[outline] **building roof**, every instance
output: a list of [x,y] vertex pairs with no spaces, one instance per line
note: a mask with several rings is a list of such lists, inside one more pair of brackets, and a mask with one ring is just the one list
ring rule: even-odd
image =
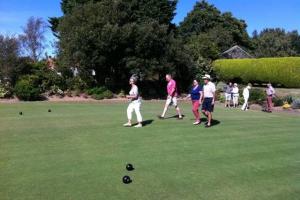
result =
[[222,56],[222,57],[230,59],[245,58],[253,58],[253,56],[251,55],[239,46],[237,45],[236,45],[232,47],[226,51],[221,54]]

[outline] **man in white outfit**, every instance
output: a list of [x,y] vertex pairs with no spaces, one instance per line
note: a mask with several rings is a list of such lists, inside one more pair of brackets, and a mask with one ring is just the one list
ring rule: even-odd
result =
[[129,100],[130,98],[130,102],[127,109],[127,114],[128,122],[123,126],[127,127],[131,127],[132,125],[132,115],[133,111],[135,111],[137,118],[138,124],[134,127],[139,128],[143,127],[142,126],[142,117],[140,111],[141,104],[141,100],[139,94],[137,84],[136,86],[137,78],[135,77],[131,77],[129,83],[131,85],[131,89],[129,93],[130,94],[126,96]]
[[251,87],[249,84],[247,87],[245,87],[243,91],[244,103],[241,109],[242,110],[247,111],[248,109],[248,102],[250,94],[250,91],[248,91],[252,88]]

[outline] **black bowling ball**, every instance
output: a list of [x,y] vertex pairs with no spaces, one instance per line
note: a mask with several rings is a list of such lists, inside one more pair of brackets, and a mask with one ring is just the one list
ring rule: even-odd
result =
[[133,171],[134,169],[133,165],[129,163],[129,164],[126,165],[126,169],[129,171]]
[[21,112],[19,112],[19,115],[23,115],[23,113]]
[[123,177],[122,180],[124,184],[130,184],[132,181],[130,177],[126,175],[126,176]]

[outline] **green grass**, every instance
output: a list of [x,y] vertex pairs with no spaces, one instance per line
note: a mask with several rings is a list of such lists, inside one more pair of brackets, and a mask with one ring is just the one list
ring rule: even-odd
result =
[[[122,124],[127,120],[125,114],[127,103],[107,104],[45,103],[0,104],[0,200],[37,199],[66,200],[111,199],[120,200],[124,199],[183,200],[217,200],[221,199],[236,200],[293,200],[298,200],[300,196],[300,117],[295,115],[277,114],[269,114],[256,111],[243,112],[239,110],[226,110],[218,106],[213,116],[221,123],[210,129],[205,129],[202,125],[197,127],[192,125],[191,105],[186,103],[182,105],[186,118],[182,121],[171,119],[160,121],[156,119],[156,115],[160,113],[163,106],[163,102],[156,103],[144,102],[142,112],[144,120],[155,120],[150,124],[141,129],[123,128]],[[122,176],[128,174],[133,178],[133,184],[126,185],[121,182]],[[132,172],[127,172],[124,165],[128,162],[133,163],[136,169]],[[23,111],[24,115],[20,116],[18,111]],[[46,112],[49,108],[53,109],[51,113]],[[173,109],[169,114],[175,114]]]

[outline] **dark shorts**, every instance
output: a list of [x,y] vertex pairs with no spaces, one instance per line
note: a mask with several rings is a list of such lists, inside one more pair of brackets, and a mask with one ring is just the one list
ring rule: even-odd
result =
[[214,105],[212,105],[213,98],[204,98],[203,104],[202,107],[203,112],[204,111],[213,112],[214,108]]

